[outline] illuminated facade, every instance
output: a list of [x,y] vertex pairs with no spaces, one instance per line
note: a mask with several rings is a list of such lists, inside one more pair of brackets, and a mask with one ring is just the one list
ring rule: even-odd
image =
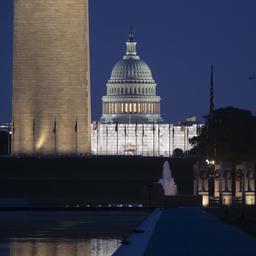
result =
[[103,107],[102,108],[102,116],[99,122],[92,125],[91,139],[92,143],[92,154],[103,155],[132,155],[155,156],[171,156],[178,149],[185,153],[192,148],[189,139],[198,135],[199,130],[202,125],[193,124],[185,125],[161,124],[162,120],[160,112],[160,97],[156,95],[157,84],[153,78],[152,73],[149,67],[137,54],[136,48],[137,42],[135,41],[133,32],[131,29],[129,39],[126,43],[127,48],[126,53],[122,60],[118,61],[112,71],[111,76],[107,83],[107,95],[102,98]]
[[99,155],[132,155],[155,156],[165,156],[167,157],[173,155],[177,149],[182,150],[183,153],[193,148],[189,141],[189,139],[199,134],[201,125],[196,124],[188,125],[158,124],[108,124],[96,123],[92,125],[91,139],[92,143],[92,154]]
[[90,94],[89,45],[88,0],[21,0],[14,0],[14,45],[13,68],[13,115],[12,154],[31,154],[35,153],[48,154],[90,153],[90,130],[91,119]]
[[133,32],[131,31],[129,38],[126,44],[127,46],[127,50],[123,59],[117,62],[112,71],[111,76],[107,84],[107,95],[102,98],[103,105],[102,110],[103,113],[100,122],[105,123],[158,123],[161,121],[160,110],[160,97],[156,95],[156,83],[152,76],[151,70],[148,66],[137,54],[136,47],[137,43],[134,38]]

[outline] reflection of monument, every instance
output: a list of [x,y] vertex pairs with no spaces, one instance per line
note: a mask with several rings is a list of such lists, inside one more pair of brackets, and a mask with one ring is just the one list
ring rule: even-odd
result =
[[117,249],[120,245],[120,241],[112,239],[93,239],[91,240],[69,240],[57,241],[55,242],[51,240],[50,241],[44,240],[21,241],[17,240],[11,242],[11,249],[10,256],[39,256],[37,255],[44,256],[101,256],[112,255]]
[[12,149],[14,154],[22,153],[90,153],[90,86],[89,63],[89,42],[88,19],[88,0],[21,0],[14,0],[14,34],[13,79],[13,142]]

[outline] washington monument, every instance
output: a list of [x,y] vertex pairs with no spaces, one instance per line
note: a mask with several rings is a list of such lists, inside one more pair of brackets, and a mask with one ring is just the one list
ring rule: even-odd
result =
[[91,118],[90,85],[89,40],[89,27],[88,0],[14,0],[14,44],[13,67],[13,109],[12,154],[57,154],[90,153],[90,132]]

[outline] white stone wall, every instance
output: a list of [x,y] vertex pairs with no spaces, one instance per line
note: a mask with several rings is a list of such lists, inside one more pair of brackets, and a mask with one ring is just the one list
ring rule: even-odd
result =
[[175,149],[181,149],[184,153],[192,148],[191,144],[189,143],[189,139],[198,135],[199,130],[202,125],[198,124],[183,126],[184,125],[162,124],[117,124],[106,124],[94,123],[92,126],[91,138],[92,144],[92,154],[97,155],[132,155],[155,156],[171,156]]

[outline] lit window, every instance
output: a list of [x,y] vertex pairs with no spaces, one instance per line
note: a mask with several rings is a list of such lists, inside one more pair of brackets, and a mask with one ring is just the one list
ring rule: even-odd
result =
[[124,110],[124,105],[125,104],[121,103],[121,111],[123,114]]
[[132,103],[129,103],[129,112],[132,112]]
[[125,103],[125,113],[128,113],[128,103]]
[[111,103],[108,103],[108,112],[110,115],[111,111]]
[[137,104],[135,102],[133,107],[134,113],[137,113]]
[[138,103],[138,113],[142,112],[141,111],[141,105],[142,104]]

